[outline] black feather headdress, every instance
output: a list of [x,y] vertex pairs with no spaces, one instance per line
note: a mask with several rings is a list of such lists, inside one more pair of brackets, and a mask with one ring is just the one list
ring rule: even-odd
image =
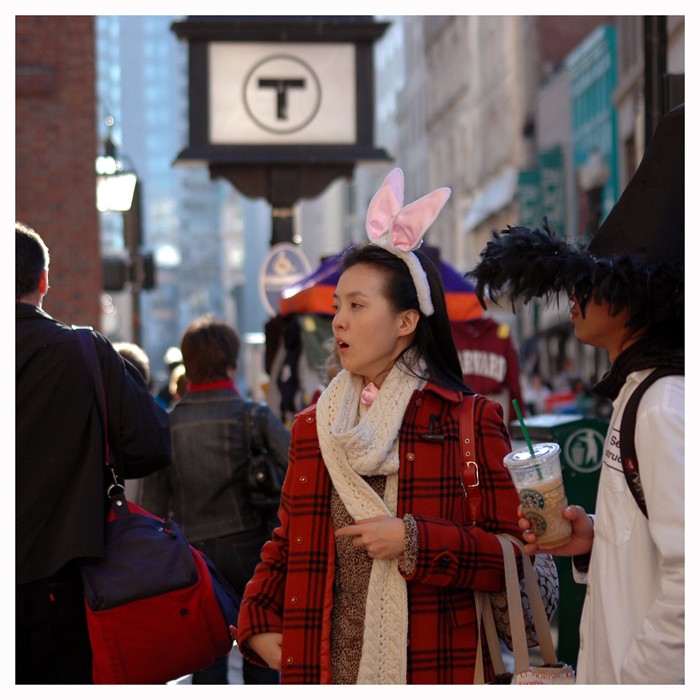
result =
[[583,310],[591,297],[597,302],[604,300],[611,304],[614,314],[626,308],[630,315],[628,326],[635,328],[684,320],[684,105],[667,113],[658,125],[639,168],[587,248],[569,244],[551,230],[545,220],[542,230],[516,227],[493,233],[493,237],[481,254],[481,262],[466,275],[475,281],[477,295],[484,306],[486,295],[494,301],[503,296],[512,301],[554,297],[561,292],[576,296]]

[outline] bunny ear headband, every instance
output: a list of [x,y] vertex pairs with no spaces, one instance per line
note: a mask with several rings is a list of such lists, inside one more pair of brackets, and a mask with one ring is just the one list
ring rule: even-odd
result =
[[450,188],[444,187],[440,188],[403,207],[404,185],[403,173],[400,168],[396,168],[389,173],[369,204],[366,220],[366,229],[370,241],[400,257],[406,263],[416,288],[420,309],[425,316],[430,316],[435,312],[430,294],[430,289],[426,274],[416,255],[412,251],[418,248],[422,243],[423,234],[435,220],[451,194]]

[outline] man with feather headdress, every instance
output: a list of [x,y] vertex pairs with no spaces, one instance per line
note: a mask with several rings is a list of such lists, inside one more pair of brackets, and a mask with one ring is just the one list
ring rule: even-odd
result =
[[[614,402],[606,440],[594,517],[575,504],[564,511],[573,528],[572,541],[551,554],[573,557],[574,579],[588,585],[581,621],[577,679],[579,683],[684,683],[684,105],[674,108],[660,121],[639,168],[587,249],[568,245],[545,225],[543,231],[516,227],[496,234],[481,254],[481,261],[468,275],[475,279],[479,300],[504,296],[514,301],[567,293],[576,337],[581,342],[607,349],[612,367],[593,389]],[[624,411],[635,390],[657,369],[662,374],[643,393],[631,431],[622,426]],[[536,539],[527,520],[521,519],[530,554],[537,551]],[[626,455],[628,434],[637,458]],[[576,503],[576,493],[568,493],[569,501]]]

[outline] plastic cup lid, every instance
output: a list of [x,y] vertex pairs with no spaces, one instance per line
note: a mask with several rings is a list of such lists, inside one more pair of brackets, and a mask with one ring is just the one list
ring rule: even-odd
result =
[[505,464],[509,467],[524,467],[537,465],[547,461],[559,455],[560,451],[559,445],[555,443],[533,443],[534,457],[530,452],[528,447],[521,448],[510,453],[504,458]]

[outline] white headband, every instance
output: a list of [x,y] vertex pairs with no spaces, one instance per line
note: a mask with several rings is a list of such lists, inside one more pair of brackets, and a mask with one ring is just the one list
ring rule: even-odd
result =
[[396,168],[389,173],[369,204],[366,220],[366,229],[370,241],[391,252],[404,261],[409,269],[416,291],[421,312],[426,316],[431,316],[434,312],[427,276],[418,258],[412,251],[421,246],[424,233],[435,220],[451,194],[450,187],[439,188],[410,204],[403,206],[404,179],[402,169]]

